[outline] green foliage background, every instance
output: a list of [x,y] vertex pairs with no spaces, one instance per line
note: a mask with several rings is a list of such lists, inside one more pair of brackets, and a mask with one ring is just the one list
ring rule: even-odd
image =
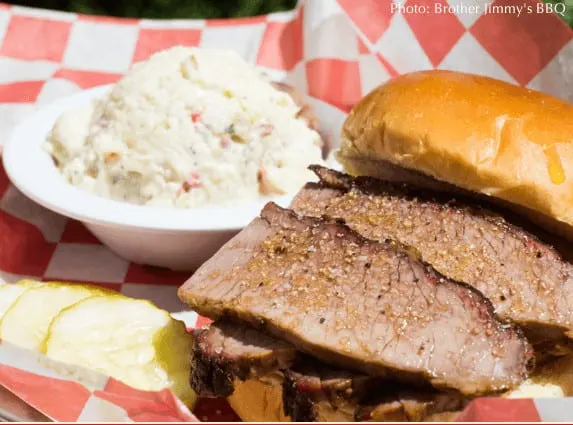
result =
[[180,19],[244,17],[291,9],[295,7],[297,0],[12,0],[8,0],[8,3],[37,7],[69,11],[88,14],[96,14],[123,17],[154,18],[175,18]]
[[559,4],[564,4],[565,6],[565,11],[563,15],[564,16],[561,16],[564,21],[568,23],[569,26],[573,28],[573,0],[543,0],[546,2],[544,3]]
[[[122,17],[191,19],[196,18],[219,18],[244,17],[291,9],[296,5],[296,0],[6,0],[10,3],[29,6],[69,11],[88,14],[98,14]],[[565,13],[560,17],[573,28],[573,0],[543,0],[547,3],[558,4],[565,4]]]

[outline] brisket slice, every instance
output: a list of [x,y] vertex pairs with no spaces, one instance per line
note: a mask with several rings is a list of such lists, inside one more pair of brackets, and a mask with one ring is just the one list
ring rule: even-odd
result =
[[418,383],[429,381],[436,387],[456,389],[465,394],[479,394],[505,390],[518,384],[527,376],[532,365],[532,349],[517,329],[496,319],[490,302],[471,287],[442,277],[398,245],[368,241],[345,226],[318,219],[298,216],[269,202],[258,217],[201,267],[179,290],[179,296],[200,314],[215,319],[231,317],[247,322],[293,344],[296,348],[326,362],[351,370],[359,370],[370,375]]
[[456,393],[445,393],[430,389],[419,389],[389,381],[385,381],[363,375],[355,374],[321,365],[311,360],[306,360],[284,371],[283,392],[283,412],[295,422],[372,421],[419,421],[435,413],[460,411],[471,400]]
[[282,376],[282,388],[284,413],[296,421],[324,421],[328,420],[347,421],[368,421],[390,420],[413,421],[420,420],[430,414],[460,409],[470,400],[455,393],[440,393],[430,388],[419,389],[405,386],[395,382],[388,382],[362,374],[335,369],[303,355],[296,355],[292,346],[245,325],[226,322],[215,322],[209,326],[195,330],[192,376],[192,386],[200,397],[226,397],[232,394],[236,380],[243,381],[257,379],[269,382],[267,377],[272,376],[272,382],[279,382]]
[[426,190],[422,191],[404,185],[394,184],[371,178],[356,178],[318,166],[312,168],[322,181],[318,184],[308,184],[293,201],[292,208],[300,214],[315,216],[327,216],[343,220],[347,225],[367,238],[377,240],[391,239],[414,248],[422,260],[430,264],[440,273],[452,279],[470,284],[490,299],[498,316],[517,323],[525,328],[528,337],[535,342],[556,341],[564,337],[564,331],[570,338],[573,327],[573,265],[563,259],[556,250],[521,228],[511,224],[499,215],[468,202],[452,200],[451,196]]
[[253,328],[223,321],[219,321],[211,324],[210,326],[194,330],[193,356],[192,360],[191,385],[200,397],[226,397],[233,393],[233,382],[237,379],[243,380],[266,375],[272,372],[291,367],[297,355],[295,348],[290,344],[267,335]]

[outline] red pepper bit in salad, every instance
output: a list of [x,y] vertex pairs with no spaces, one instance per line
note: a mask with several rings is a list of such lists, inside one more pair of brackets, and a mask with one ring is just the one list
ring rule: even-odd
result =
[[190,177],[182,183],[182,189],[184,192],[188,192],[192,189],[194,188],[201,187],[202,185],[199,174],[195,172],[191,172],[193,173],[190,173]]
[[189,192],[190,190],[203,185],[200,178],[199,174],[195,172],[191,172],[193,173],[189,174],[189,178],[182,183],[181,187],[185,192]]
[[195,112],[191,114],[191,120],[195,123],[199,122],[201,118],[201,113],[197,112]]
[[229,137],[225,135],[226,136],[222,136],[220,140],[220,146],[223,148],[227,148],[230,144],[230,139]]

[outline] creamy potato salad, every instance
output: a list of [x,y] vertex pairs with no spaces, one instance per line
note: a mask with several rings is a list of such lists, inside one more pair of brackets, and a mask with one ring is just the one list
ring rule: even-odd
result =
[[321,163],[321,138],[299,115],[300,108],[289,95],[277,89],[254,67],[246,63],[233,51],[176,47],[155,54],[149,60],[135,65],[132,71],[114,86],[108,94],[82,109],[72,110],[59,117],[45,145],[64,177],[75,186],[104,197],[136,204],[170,206],[185,208],[207,205],[228,205],[297,191],[313,175],[305,168],[311,163]]

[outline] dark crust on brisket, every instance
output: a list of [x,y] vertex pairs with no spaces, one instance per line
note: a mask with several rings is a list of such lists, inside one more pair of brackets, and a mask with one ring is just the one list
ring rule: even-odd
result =
[[[226,397],[232,393],[235,380],[264,379],[268,376],[283,376],[282,384],[275,378],[276,385],[281,385],[284,413],[295,421],[319,421],[323,412],[334,412],[340,420],[357,421],[420,420],[432,413],[457,410],[471,400],[456,393],[440,393],[430,387],[414,388],[364,375],[337,369],[304,355],[297,356],[294,363],[285,368],[280,366],[281,361],[274,361],[275,367],[264,370],[259,367],[249,369],[231,364],[236,363],[244,365],[257,363],[261,356],[267,357],[272,347],[284,347],[280,341],[240,324],[216,322],[207,327],[195,330],[194,363],[192,370],[192,385],[200,397]],[[211,327],[218,331],[210,333],[210,338],[205,336]],[[231,342],[224,344],[228,338]],[[228,350],[223,348],[235,346]],[[240,376],[233,375],[238,371]]]
[[286,416],[290,417],[293,422],[316,422],[317,418],[313,407],[314,403],[310,393],[299,390],[296,380],[292,379],[290,371],[285,371],[285,379],[282,386],[283,396],[283,409]]
[[357,410],[361,401],[371,399],[371,394],[379,392],[388,382],[362,374],[350,372],[327,366],[309,357],[302,357],[292,368],[283,371],[284,378],[283,383],[283,407],[285,415],[291,417],[294,422],[320,421],[318,409],[320,405],[325,405],[331,409]]
[[234,377],[233,372],[233,362],[228,363],[216,356],[209,355],[208,351],[203,350],[200,341],[205,333],[208,332],[208,328],[202,328],[193,330],[194,340],[192,354],[191,375],[190,380],[191,386],[198,396],[203,397],[227,397],[233,393],[233,383]]
[[[545,239],[553,237],[545,231],[532,223],[526,222],[517,215],[494,204],[488,203],[485,199],[472,197],[468,194],[460,193],[455,194],[416,187],[405,183],[391,182],[365,176],[353,176],[315,164],[307,167],[316,174],[320,181],[319,183],[309,183],[310,186],[315,185],[320,186],[321,184],[328,187],[347,190],[357,188],[374,195],[381,195],[390,194],[430,202],[445,204],[454,209],[467,211],[480,216],[494,224],[499,226],[519,238],[526,238],[545,245],[549,245],[548,248],[555,250],[555,254],[561,259],[561,255],[550,242]],[[516,220],[520,225],[513,224]],[[524,231],[524,227],[530,228]]]
[[372,400],[367,404],[360,404],[356,410],[354,419],[358,422],[370,421],[373,422],[386,422],[390,421],[409,422],[418,422],[423,420],[433,414],[449,412],[460,412],[471,400],[458,397],[452,397],[447,394],[422,394],[411,391],[404,391],[395,393]]
[[[497,313],[504,319],[514,321],[525,327],[529,338],[548,347],[547,341],[568,346],[561,341],[573,326],[573,266],[562,257],[561,252],[546,242],[548,235],[533,225],[528,227],[536,233],[530,233],[512,223],[523,223],[513,214],[490,204],[487,209],[465,196],[418,189],[404,184],[388,182],[368,177],[354,177],[318,166],[310,166],[320,179],[320,183],[309,183],[294,200],[292,206],[297,212],[307,215],[331,217],[347,224],[368,238],[381,239],[391,238],[413,246],[418,255],[449,278],[466,281],[492,300]],[[477,232],[482,232],[482,238],[477,238]]]
[[[491,303],[476,290],[464,284],[445,279],[430,267],[419,262],[399,244],[381,244],[366,239],[345,226],[318,219],[298,216],[273,204],[268,204],[258,219],[231,241],[200,269],[179,291],[180,296],[201,314],[212,318],[231,317],[247,321],[323,360],[344,367],[356,368],[373,375],[418,383],[429,380],[434,386],[452,388],[471,394],[505,390],[518,384],[527,376],[532,365],[532,350],[516,328],[496,320]],[[321,341],[300,327],[299,320],[316,320],[317,325],[335,312],[342,314],[346,329],[352,329],[352,334],[339,329],[333,320],[325,325],[328,338]],[[241,260],[229,269],[230,252],[243,252]],[[411,365],[430,361],[424,367],[403,368],[399,365],[406,360]],[[441,339],[440,344],[432,343],[433,333],[438,331]],[[407,350],[410,361],[392,350]],[[371,334],[367,344],[364,339],[369,328]],[[309,285],[306,276],[310,276],[316,282]],[[290,278],[285,280],[280,273],[287,273]],[[363,276],[355,275],[357,270],[363,270]],[[399,338],[404,332],[408,339]]]
[[325,417],[320,417],[322,411],[334,412],[349,421],[419,421],[431,414],[461,410],[471,399],[456,393],[442,393],[431,388],[416,388],[395,382],[380,380],[360,374],[355,374],[325,366],[311,359],[305,359],[284,372],[283,391],[283,407],[285,415],[291,417],[293,422],[305,422],[324,421]]
[[272,372],[289,367],[295,361],[297,353],[293,346],[285,342],[266,335],[252,328],[222,321],[213,323],[210,326],[194,330],[194,335],[191,380],[191,385],[200,397],[226,397],[234,393],[234,379],[244,380],[265,375]]

